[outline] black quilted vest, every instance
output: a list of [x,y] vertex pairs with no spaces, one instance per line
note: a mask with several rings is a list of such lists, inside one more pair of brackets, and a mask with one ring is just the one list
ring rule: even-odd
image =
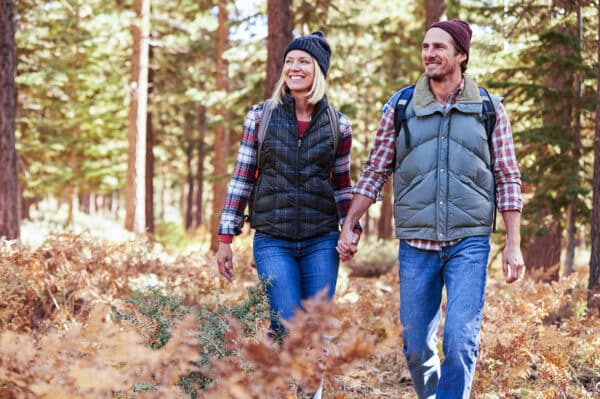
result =
[[254,200],[250,221],[253,228],[260,232],[279,238],[291,240],[301,240],[338,230],[338,218],[333,189],[330,179],[330,172],[333,168],[335,158],[330,123],[327,114],[327,101],[325,97],[316,105],[311,122],[303,136],[299,138],[294,99],[290,94],[283,97],[283,103],[274,109],[262,147],[260,158],[259,176],[254,188]]

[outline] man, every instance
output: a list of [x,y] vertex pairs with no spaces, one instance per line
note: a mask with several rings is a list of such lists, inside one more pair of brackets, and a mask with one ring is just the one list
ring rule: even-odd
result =
[[[499,98],[495,97],[496,120],[490,148],[482,118],[482,100],[477,85],[465,71],[469,57],[471,30],[466,22],[458,20],[433,23],[426,32],[421,51],[424,73],[417,82],[411,99],[406,105],[405,112],[410,139],[406,139],[404,126],[397,135],[393,126],[395,106],[390,100],[384,109],[370,156],[355,187],[352,204],[342,230],[337,249],[343,258],[351,257],[356,250],[358,236],[352,232],[352,227],[380,195],[381,190],[389,175],[393,174],[395,232],[399,239],[400,315],[403,328],[403,349],[418,398],[469,398],[479,342],[490,246],[489,240],[495,213],[495,196],[507,230],[506,243],[502,256],[503,268],[507,284],[516,281],[524,266],[520,245],[521,179],[516,162],[512,134],[506,112]],[[437,352],[437,331],[440,323],[442,290],[445,285],[447,295],[446,318],[443,336],[444,361],[441,365]]]

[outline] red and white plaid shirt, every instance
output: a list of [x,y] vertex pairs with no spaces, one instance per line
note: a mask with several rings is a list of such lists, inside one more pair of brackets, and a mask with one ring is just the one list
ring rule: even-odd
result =
[[[498,197],[498,208],[500,212],[522,210],[521,187],[521,175],[517,164],[511,126],[504,106],[500,103],[496,110],[496,124],[492,136],[492,146],[494,153],[494,173]],[[393,172],[392,166],[395,154],[394,107],[387,105],[380,121],[369,158],[355,187],[353,192],[370,198],[374,200],[381,200],[381,191],[384,184]],[[410,245],[419,249],[439,251],[442,247],[458,243],[461,239],[449,241],[434,241],[418,239],[405,240]],[[464,87],[464,78],[459,88],[448,99],[444,105],[444,113],[451,105],[456,103],[458,96]]]

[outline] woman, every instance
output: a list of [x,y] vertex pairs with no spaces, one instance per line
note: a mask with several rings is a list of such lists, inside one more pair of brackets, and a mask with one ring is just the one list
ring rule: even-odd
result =
[[[332,132],[332,123],[328,115],[328,104],[325,93],[331,50],[321,31],[298,37],[291,41],[285,51],[281,76],[271,98],[273,109],[264,140],[259,147],[257,137],[258,128],[265,104],[254,105],[246,117],[236,165],[229,187],[221,218],[217,259],[219,272],[230,281],[233,276],[232,251],[230,245],[234,236],[241,232],[246,204],[252,195],[250,222],[255,231],[253,249],[257,272],[262,281],[267,282],[267,294],[272,313],[270,334],[280,337],[285,331],[279,318],[287,320],[293,316],[295,307],[301,309],[301,301],[310,297],[327,287],[329,299],[333,298],[338,274],[339,256],[336,250],[339,226],[343,222],[351,201],[350,158],[352,134],[348,119],[339,112],[339,132]],[[336,146],[333,134],[340,135]]]

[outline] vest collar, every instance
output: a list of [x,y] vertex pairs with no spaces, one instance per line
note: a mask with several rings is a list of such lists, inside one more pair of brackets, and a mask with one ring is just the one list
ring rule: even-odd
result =
[[[287,93],[282,96],[282,108],[291,119],[295,116],[295,98],[291,94]],[[317,116],[328,107],[328,103],[325,95],[315,106],[313,113],[313,119]]]
[[[429,78],[423,74],[418,80],[415,86],[414,97],[414,107],[416,115],[420,116],[427,115],[437,112],[442,112],[442,106],[436,100],[430,89],[429,82]],[[455,108],[463,112],[470,113],[476,113],[481,112],[481,107],[482,101],[478,87],[469,75],[464,74],[464,87],[459,94],[456,103],[449,108]]]

